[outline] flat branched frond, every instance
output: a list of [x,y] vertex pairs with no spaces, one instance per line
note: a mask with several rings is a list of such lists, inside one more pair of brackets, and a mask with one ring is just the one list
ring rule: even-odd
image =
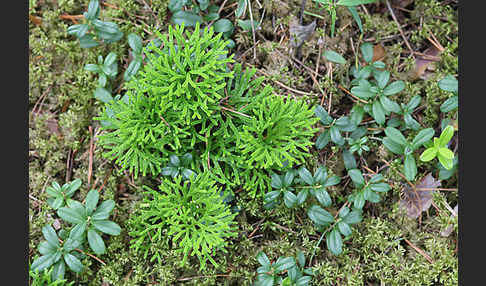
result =
[[[155,32],[164,45],[160,48],[152,44],[144,50],[148,62],[141,71],[127,83],[128,104],[119,100],[108,105],[111,112],[106,112],[98,119],[109,123],[103,128],[109,131],[100,136],[100,143],[107,151],[104,156],[113,160],[124,169],[129,169],[137,177],[139,173],[157,175],[161,172],[161,165],[165,164],[171,154],[183,154],[204,146],[209,151],[214,132],[225,132],[225,140],[238,134],[235,124],[224,120],[220,105],[227,79],[233,78],[233,72],[227,70],[227,63],[233,62],[232,56],[227,57],[227,51],[224,49],[228,42],[221,39],[221,34],[215,35],[212,29],[200,30],[198,25],[192,34],[181,26],[169,27],[168,35]],[[221,150],[226,148],[219,143],[212,145]],[[230,134],[224,130],[231,130]]]
[[200,31],[198,24],[193,33],[184,32],[184,26],[169,27],[168,34],[162,35],[156,30],[155,34],[163,41],[163,49],[153,46],[146,51],[146,55],[149,60],[147,64],[136,80],[140,81],[142,85],[141,90],[146,91],[151,95],[163,98],[162,104],[169,104],[173,110],[183,117],[187,124],[194,119],[207,119],[217,107],[222,96],[221,90],[225,87],[227,78],[232,78],[233,72],[226,70],[226,64],[233,62],[232,56],[226,57],[227,52],[224,48],[228,41],[223,41],[220,34],[213,36],[213,29],[204,29]]
[[148,171],[154,175],[160,173],[161,164],[167,161],[162,159],[173,150],[180,146],[180,140],[188,136],[182,130],[168,127],[163,120],[155,113],[154,105],[155,103],[145,96],[138,94],[133,94],[129,93],[130,102],[128,104],[122,101],[114,102],[108,106],[115,112],[112,117],[108,116],[106,112],[97,119],[106,121],[111,123],[110,127],[105,127],[110,131],[104,133],[99,136],[100,144],[109,151],[104,153],[104,157],[115,160],[124,169],[129,169],[137,177],[140,172],[144,177]]
[[214,181],[210,179],[208,173],[204,173],[183,182],[180,176],[176,177],[173,181],[165,179],[159,187],[161,192],[148,189],[146,198],[139,209],[131,219],[138,226],[130,234],[133,238],[132,247],[143,250],[149,249],[151,243],[159,241],[163,232],[171,238],[172,242],[183,255],[182,264],[185,264],[189,256],[195,256],[201,261],[200,268],[205,268],[207,260],[217,265],[212,256],[216,249],[223,249],[227,244],[226,239],[236,235],[234,217],[237,215],[232,213],[223,201],[219,190]]
[[318,121],[313,115],[312,111],[303,100],[293,100],[287,99],[286,101],[281,97],[275,95],[271,95],[261,100],[257,108],[252,110],[252,118],[244,128],[241,135],[242,141],[240,147],[244,156],[246,161],[246,165],[265,169],[284,166],[286,160],[290,165],[302,163],[305,157],[310,155],[307,152],[307,148],[312,145],[311,139],[317,130],[310,127]]

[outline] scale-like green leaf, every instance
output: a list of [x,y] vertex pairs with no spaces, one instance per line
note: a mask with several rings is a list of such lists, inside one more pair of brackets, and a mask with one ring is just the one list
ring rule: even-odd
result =
[[329,194],[328,193],[325,189],[326,188],[319,188],[321,189],[316,189],[314,192],[316,198],[322,206],[327,207],[329,207],[332,203],[332,201]]
[[77,258],[73,255],[69,253],[65,253],[67,254],[64,254],[64,260],[70,269],[75,272],[78,273],[82,272],[83,268],[83,264],[80,262],[78,258]]
[[425,162],[430,161],[436,157],[437,153],[437,149],[433,147],[427,149],[421,154],[420,159],[421,161]]
[[99,198],[99,194],[97,190],[93,189],[89,191],[86,197],[86,201],[85,206],[87,214],[87,215],[91,215],[96,207],[96,206],[98,203]]
[[328,60],[335,63],[342,64],[346,64],[346,60],[341,55],[334,51],[330,50],[326,50],[323,55]]
[[342,253],[342,239],[341,235],[338,230],[335,227],[332,231],[326,234],[326,241],[327,247],[334,255],[338,255]]
[[300,178],[307,184],[309,185],[313,185],[314,184],[314,180],[312,175],[305,167],[301,167],[303,168],[300,168],[298,173],[299,173]]
[[98,230],[104,233],[112,235],[119,235],[121,231],[121,229],[119,225],[114,222],[107,220],[93,220],[92,222],[94,227]]
[[325,225],[334,222],[334,217],[328,212],[317,205],[313,205],[308,209],[307,213],[309,217],[315,224],[320,225]]
[[413,156],[414,155],[405,155],[404,164],[404,174],[407,179],[407,180],[412,181],[414,180],[417,173],[417,170],[415,160]]
[[447,91],[457,93],[458,91],[458,81],[452,75],[448,75],[438,82],[439,88],[445,91]]
[[293,208],[295,205],[297,201],[297,197],[296,195],[289,191],[285,191],[284,194],[284,201],[285,205],[289,208]]
[[414,138],[412,142],[412,147],[414,150],[418,148],[430,140],[433,136],[435,132],[433,128],[427,128],[422,130],[414,137]]
[[359,223],[362,219],[362,217],[361,212],[354,210],[344,215],[343,220],[345,223],[350,224],[354,224]]
[[366,183],[365,182],[364,178],[360,170],[356,169],[352,169],[348,171],[348,174],[351,178],[353,182],[356,186],[362,186]]
[[261,251],[257,254],[257,258],[256,256],[258,262],[263,266],[270,265],[270,261],[267,256],[263,251]]
[[[91,229],[89,229],[87,235],[89,245],[92,250],[97,254],[103,254],[105,251],[105,245],[102,238],[101,237],[95,230]],[[65,262],[69,265],[68,261]]]
[[405,84],[403,81],[399,80],[391,83],[383,90],[383,94],[387,96],[395,94],[400,92],[405,88]]
[[220,19],[213,24],[214,30],[215,32],[219,32],[223,33],[225,32],[232,31],[233,30],[233,26],[232,22],[227,19]]
[[59,209],[58,209],[57,213],[61,219],[62,219],[70,223],[77,224],[83,223],[85,221],[85,217],[78,208],[78,210],[77,210],[70,207],[63,207]]
[[110,213],[113,209],[115,206],[115,202],[112,200],[105,200],[107,201],[103,201],[96,209],[92,215],[92,219],[95,220],[101,220],[106,219],[108,218]]

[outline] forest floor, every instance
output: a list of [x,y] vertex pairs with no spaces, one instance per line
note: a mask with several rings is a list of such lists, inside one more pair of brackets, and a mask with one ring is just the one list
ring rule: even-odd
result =
[[[104,104],[92,97],[98,83],[94,74],[83,70],[86,64],[96,62],[99,54],[105,56],[111,51],[117,52],[120,70],[118,80],[120,84],[129,59],[129,46],[125,40],[88,49],[81,48],[77,39],[66,33],[67,27],[82,20],[64,15],[80,15],[87,10],[88,1],[60,0],[30,0],[29,17],[29,263],[38,255],[37,245],[43,239],[41,229],[47,223],[59,224],[59,220],[47,203],[46,187],[55,181],[62,184],[78,178],[84,182],[75,197],[82,200],[90,189],[100,190],[101,199],[113,199],[116,203],[113,219],[122,229],[121,235],[105,237],[107,252],[99,257],[106,265],[88,257],[83,263],[88,267],[80,274],[66,271],[66,278],[78,285],[249,285],[256,279],[257,253],[263,249],[271,260],[295,254],[299,248],[309,258],[320,236],[302,210],[294,211],[284,208],[274,212],[264,210],[261,198],[252,199],[239,192],[236,197],[242,210],[238,216],[238,235],[232,239],[227,252],[216,255],[221,267],[210,266],[201,273],[196,258],[193,266],[179,267],[180,258],[167,251],[162,264],[149,261],[130,248],[127,220],[135,205],[141,199],[140,188],[151,179],[143,177],[136,179],[102,156],[103,150],[96,142],[100,129],[99,122],[93,119],[101,113]],[[362,35],[347,8],[338,7],[335,37],[330,38],[330,16],[313,1],[306,2],[303,25],[316,21],[315,33],[302,46],[300,62],[294,58],[295,50],[291,45],[289,27],[298,24],[301,1],[257,0],[252,2],[252,17],[263,21],[254,35],[236,26],[231,38],[237,45],[231,50],[237,61],[248,67],[256,67],[258,76],[267,76],[263,84],[272,85],[277,94],[294,97],[306,97],[311,105],[321,105],[335,117],[349,112],[354,99],[345,92],[351,88],[349,68],[353,65],[361,44],[368,42],[375,45],[375,55],[385,63],[392,79],[406,81],[406,89],[394,98],[398,103],[407,102],[416,94],[424,99],[414,115],[423,128],[432,126],[439,135],[443,116],[438,107],[451,95],[439,89],[437,82],[449,74],[458,77],[458,22],[457,1],[417,0],[389,0],[357,7],[364,28]],[[457,220],[451,220],[451,210],[458,202],[458,191],[433,191],[433,206],[416,219],[408,217],[400,207],[401,192],[404,181],[398,172],[400,164],[378,142],[371,140],[370,146],[373,151],[362,157],[370,169],[382,168],[385,178],[396,183],[380,203],[366,205],[363,209],[363,222],[358,225],[350,240],[345,241],[342,254],[334,257],[322,243],[313,260],[314,285],[458,285]],[[101,0],[101,18],[117,23],[125,36],[133,32],[141,36],[145,45],[154,37],[152,31],[166,32],[171,16],[165,0]],[[342,177],[336,200],[344,201],[351,188],[344,188],[349,181],[338,149],[329,146],[321,150],[312,147],[308,165],[324,164],[333,173]],[[210,2],[219,6],[224,5],[220,15],[235,23],[236,0]],[[330,63],[322,55],[325,50],[332,50],[342,55],[348,62],[343,65]],[[434,164],[417,161],[419,179],[429,173],[438,174]],[[457,174],[441,182],[441,188],[457,189]],[[453,233],[440,235],[449,225],[453,225]],[[432,42],[438,42],[444,50],[437,52]],[[383,159],[391,162],[392,168],[384,166]],[[389,12],[387,1],[391,5],[394,15]],[[383,134],[379,127],[375,132]]]

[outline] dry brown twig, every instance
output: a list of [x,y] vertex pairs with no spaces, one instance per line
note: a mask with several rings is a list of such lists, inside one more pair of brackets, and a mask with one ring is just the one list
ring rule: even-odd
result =
[[388,0],[386,0],[386,4],[389,11],[398,28],[401,35],[404,40],[407,47],[410,51],[411,55],[414,59],[415,61],[415,57],[414,52],[409,43],[402,29],[400,24],[397,19],[395,14],[392,9]]

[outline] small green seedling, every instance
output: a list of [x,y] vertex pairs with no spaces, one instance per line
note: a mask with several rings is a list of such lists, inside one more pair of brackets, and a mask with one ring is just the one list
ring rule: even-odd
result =
[[400,155],[404,155],[404,174],[407,180],[411,181],[415,180],[415,177],[417,173],[417,169],[415,160],[413,152],[416,150],[427,142],[432,138],[434,134],[434,130],[431,128],[427,128],[420,131],[418,133],[410,143],[407,140],[399,130],[393,127],[386,127],[385,130],[386,137],[383,138],[383,144],[387,149],[393,153]]
[[[265,209],[271,209],[281,203],[281,196],[286,207],[291,208],[303,205],[310,193],[322,206],[327,207],[333,203],[326,189],[328,187],[336,185],[340,182],[340,178],[337,176],[328,176],[327,171],[325,167],[319,167],[313,176],[306,168],[303,167],[298,170],[300,181],[294,183],[305,186],[292,186],[295,174],[294,170],[290,170],[283,175],[272,174],[272,178],[271,185],[274,190],[264,195]],[[296,189],[300,190],[297,195],[293,194]]]
[[331,18],[331,37],[334,37],[335,26],[336,20],[336,10],[337,6],[346,6],[360,29],[361,33],[363,33],[362,24],[361,20],[356,9],[356,6],[376,2],[376,0],[313,0],[317,3],[322,5],[329,14]]
[[380,174],[376,174],[371,177],[368,181],[365,181],[364,177],[359,169],[352,169],[348,171],[348,174],[351,178],[356,189],[350,196],[348,200],[353,203],[354,208],[358,209],[362,209],[366,201],[369,201],[373,203],[378,203],[381,199],[379,193],[383,193],[387,192],[392,188],[388,184],[384,182],[384,177]]
[[318,105],[314,110],[315,114],[320,120],[320,121],[325,127],[325,131],[320,134],[316,141],[316,146],[319,150],[324,148],[331,141],[339,146],[343,146],[345,143],[345,139],[340,132],[349,132],[354,131],[361,120],[362,116],[358,119],[350,118],[346,115],[336,119],[332,118],[322,106]]
[[430,161],[437,157],[439,161],[445,169],[450,170],[452,169],[453,165],[454,154],[447,146],[452,137],[454,133],[454,128],[449,124],[442,132],[439,138],[435,137],[433,140],[433,145],[425,150],[420,156],[420,160],[426,162]]
[[[272,263],[264,252],[260,251],[256,257],[261,266],[257,270],[257,279],[253,285],[256,286],[271,286],[275,285],[288,286],[292,285],[299,286],[309,285],[314,274],[311,268],[305,268],[305,257],[302,251],[297,251],[297,263],[295,257],[279,257],[276,262]],[[284,275],[288,275],[283,277],[280,275]]]
[[444,91],[452,92],[453,96],[447,99],[440,107],[441,112],[445,113],[451,111],[456,110],[458,107],[458,81],[451,75],[447,75],[447,76],[438,82],[439,88]]
[[378,124],[383,125],[385,122],[386,118],[391,112],[398,113],[400,112],[400,106],[394,101],[387,97],[401,92],[405,87],[405,83],[400,80],[389,83],[390,76],[390,72],[385,70],[373,72],[374,81],[370,81],[364,78],[359,81],[359,84],[351,89],[351,93],[367,102],[364,105],[364,110],[374,118]]
[[[209,5],[209,0],[200,0],[196,1],[186,0],[170,0],[168,7],[171,12],[172,12],[171,23],[177,25],[181,25],[183,22],[186,27],[195,27],[198,22],[200,25],[212,23],[215,33],[223,33],[223,38],[228,40],[234,31],[234,25],[229,19],[221,19],[219,12],[220,8],[216,5]],[[232,48],[236,45],[233,40],[229,40],[230,42],[226,48]]]
[[189,170],[191,163],[193,160],[192,154],[187,153],[180,157],[175,155],[171,155],[169,159],[169,163],[167,167],[162,168],[162,175],[166,176],[170,176],[173,178],[181,174],[185,180],[189,180],[191,176],[195,175],[195,172],[190,169]]
[[79,39],[81,48],[88,48],[97,46],[100,44],[99,39],[107,43],[112,43],[120,40],[123,36],[123,32],[120,31],[118,25],[113,22],[106,22],[98,19],[100,11],[99,2],[98,0],[90,0],[88,7],[88,11],[83,13],[83,15],[87,23],[83,24],[76,24],[67,28],[67,34],[74,35]]
[[54,280],[63,279],[65,274],[66,264],[72,272],[81,273],[84,267],[80,260],[81,259],[80,254],[74,249],[81,248],[82,242],[76,237],[75,237],[73,232],[70,233],[69,237],[62,242],[51,225],[47,225],[42,228],[43,237],[46,239],[39,244],[38,249],[42,256],[38,258],[31,264],[31,270],[40,272],[54,265],[51,275],[51,279]]
[[77,179],[71,182],[66,183],[61,187],[57,182],[53,182],[51,186],[46,188],[46,192],[49,197],[47,200],[48,205],[55,210],[70,204],[72,195],[78,190],[81,185],[81,179]]
[[453,160],[453,164],[452,168],[448,170],[449,169],[444,168],[444,167],[439,161],[436,166],[437,167],[439,171],[439,175],[438,179],[441,180],[446,180],[450,178],[457,172],[458,168],[458,164],[459,162],[458,157],[459,156],[455,155]]
[[132,51],[132,55],[133,59],[132,60],[128,66],[124,74],[124,79],[125,81],[129,81],[138,71],[142,65],[143,61],[143,50],[142,39],[137,34],[133,33],[132,33],[127,36],[129,46],[131,47]]
[[368,141],[368,137],[365,136],[358,139],[348,138],[348,143],[350,146],[349,151],[352,153],[356,152],[361,156],[363,152],[367,152],[371,150],[370,149],[366,144]]
[[75,225],[71,230],[70,237],[83,243],[87,232],[87,237],[90,248],[97,254],[101,254],[105,253],[105,244],[99,232],[105,233],[111,235],[119,235],[121,231],[120,226],[114,222],[108,220],[111,212],[115,206],[115,202],[112,200],[103,201],[98,207],[99,194],[97,190],[90,190],[86,196],[86,200],[84,205],[77,201],[72,201],[69,206],[58,209],[57,213],[61,219]]
[[[416,131],[420,129],[420,124],[414,119],[412,115],[415,110],[420,103],[421,99],[420,95],[415,95],[407,104],[403,103],[400,104],[400,111],[396,113],[403,116],[403,121],[396,117],[390,119],[387,123],[387,125],[396,128],[402,126],[406,129],[411,129]],[[396,120],[393,122],[394,118]]]
[[[100,55],[98,57],[98,64],[87,64],[84,68],[85,70],[93,72],[99,75],[99,79],[98,80],[99,86],[108,90],[111,90],[110,85],[107,79],[114,80],[118,72],[118,65],[116,60],[117,58],[117,54],[113,52],[110,52],[105,59]],[[101,98],[100,100],[104,101]],[[96,92],[95,95],[96,98]]]

